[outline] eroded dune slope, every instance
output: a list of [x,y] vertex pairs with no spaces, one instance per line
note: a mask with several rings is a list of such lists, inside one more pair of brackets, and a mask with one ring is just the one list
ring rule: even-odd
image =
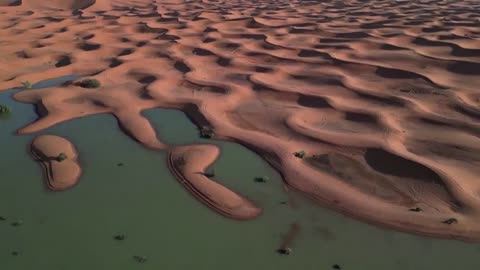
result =
[[[53,88],[23,91],[15,95],[15,100],[39,105],[43,112],[40,119],[21,129],[19,133],[35,132],[60,122],[97,113],[113,113],[129,135],[146,146],[156,149],[164,148],[147,119],[140,114],[142,110],[158,107],[183,109],[199,126],[211,126],[216,137],[242,143],[268,160],[284,177],[285,183],[321,203],[362,220],[400,230],[428,235],[480,241],[480,93],[480,3],[474,0],[412,1],[375,0],[369,1],[253,1],[227,0],[209,1],[98,0],[83,11],[71,12],[89,1],[64,1],[56,7],[67,11],[51,11],[49,6],[57,1],[44,1],[36,7],[33,1],[24,1],[20,6],[0,7],[0,90],[16,87],[26,80],[33,82],[70,74],[83,75],[98,79],[103,85],[97,89],[85,89],[74,83]],[[305,151],[303,158],[293,155]]]

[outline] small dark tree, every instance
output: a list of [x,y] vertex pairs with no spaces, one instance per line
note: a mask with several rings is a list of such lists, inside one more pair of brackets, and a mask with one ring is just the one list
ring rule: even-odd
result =
[[55,159],[57,160],[55,161],[61,162],[67,159],[68,158],[66,154],[64,153],[60,153]]
[[305,151],[302,150],[302,151],[295,152],[294,155],[295,157],[303,159],[304,158],[306,154]]
[[147,261],[149,259],[145,256],[140,256],[137,255],[133,256],[134,260],[138,262],[139,263],[143,263]]
[[270,179],[269,178],[268,176],[262,176],[260,177],[256,177],[254,178],[255,182],[265,183],[266,182]]
[[22,84],[23,88],[28,89],[32,88],[32,86],[31,82],[27,80],[28,81],[23,82]]
[[454,223],[458,223],[458,220],[454,218],[450,218],[448,219],[443,221],[442,223],[447,224],[449,225]]
[[214,132],[212,128],[207,126],[203,126],[200,130],[200,137],[209,139],[213,137],[214,137]]
[[11,226],[16,227],[20,226],[24,223],[23,222],[22,220],[18,220],[13,222],[12,221]]
[[292,249],[288,247],[283,247],[281,248],[280,248],[276,251],[279,253],[283,255],[290,255],[292,251]]
[[120,241],[124,240],[126,237],[126,235],[122,234],[118,234],[114,236],[114,239]]
[[86,88],[97,88],[101,86],[100,82],[98,80],[94,79],[86,79],[81,81],[77,84],[81,87]]
[[9,107],[6,105],[0,105],[0,114],[2,115],[6,115],[11,113],[9,112],[11,112]]

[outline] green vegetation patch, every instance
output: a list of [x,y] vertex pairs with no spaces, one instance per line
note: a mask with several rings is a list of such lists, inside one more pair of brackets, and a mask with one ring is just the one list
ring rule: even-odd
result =
[[55,159],[57,160],[55,161],[61,162],[67,159],[68,158],[66,154],[64,153],[60,153]]
[[269,181],[269,177],[267,176],[261,176],[259,177],[255,177],[254,180],[255,182],[264,183]]
[[215,134],[214,133],[213,128],[206,126],[204,126],[200,129],[199,134],[200,132],[200,137],[209,139],[214,137]]
[[11,113],[11,112],[10,108],[6,105],[4,105],[0,104],[0,115],[7,115]]
[[31,89],[32,88],[32,84],[31,82],[27,80],[28,81],[23,82],[22,84],[23,88],[27,89]]
[[302,150],[302,151],[295,152],[294,155],[296,157],[302,159],[304,158],[306,154],[305,151]]

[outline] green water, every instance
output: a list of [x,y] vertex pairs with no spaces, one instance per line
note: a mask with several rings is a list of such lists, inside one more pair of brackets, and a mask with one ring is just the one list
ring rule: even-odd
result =
[[[339,264],[343,269],[370,270],[421,270],[480,269],[480,261],[476,258],[480,251],[480,245],[425,238],[381,229],[360,223],[314,205],[294,195],[298,205],[295,209],[279,203],[288,199],[282,188],[280,176],[254,153],[237,144],[199,139],[195,128],[181,111],[157,109],[144,112],[156,129],[161,140],[173,144],[200,142],[214,143],[222,147],[222,155],[214,166],[218,181],[251,199],[264,209],[263,215],[254,221],[238,222],[221,217],[196,201],[170,174],[165,165],[165,153],[147,150],[120,131],[115,118],[110,115],[98,115],[62,123],[37,134],[16,137],[13,132],[36,118],[33,106],[14,102],[9,97],[14,91],[0,93],[0,104],[8,104],[12,110],[11,117],[0,121],[0,215],[8,219],[0,222],[0,270],[20,270],[47,269],[51,270],[196,269],[254,269],[294,269],[305,270],[332,269],[332,264]],[[69,191],[57,193],[47,191],[43,183],[41,167],[32,160],[28,153],[28,146],[33,137],[39,134],[54,134],[69,138],[76,146],[79,152],[84,173],[79,184]],[[289,256],[281,256],[275,252],[292,223],[299,223],[301,230],[293,245],[293,253]],[[266,183],[254,183],[253,177],[267,175],[271,179]],[[147,256],[149,261],[141,264],[132,259],[133,255]],[[112,237],[118,233],[127,234],[127,239],[116,242]],[[10,224],[21,219],[24,223],[16,228]],[[18,256],[11,255],[13,251],[19,252]]]

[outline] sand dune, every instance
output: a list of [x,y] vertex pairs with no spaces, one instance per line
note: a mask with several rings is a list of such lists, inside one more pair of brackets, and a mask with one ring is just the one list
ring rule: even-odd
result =
[[18,6],[22,8],[44,10],[73,10],[82,9],[86,8],[95,4],[96,0],[45,0],[41,1],[29,0],[0,0],[0,6]]
[[62,191],[73,187],[79,180],[81,173],[81,168],[79,164],[77,152],[74,146],[67,140],[61,137],[50,135],[41,135],[34,139],[31,145],[31,154],[42,164],[48,188],[54,191]]
[[[364,221],[408,232],[473,241],[480,241],[480,185],[477,179],[480,172],[480,96],[477,91],[480,86],[480,2],[472,0],[373,1],[266,1],[101,0],[93,1],[25,1],[17,6],[7,6],[13,1],[0,1],[0,90],[18,87],[24,81],[38,82],[46,79],[73,74],[98,79],[103,85],[97,89],[85,89],[73,83],[46,89],[20,91],[15,96],[16,101],[37,104],[41,118],[19,130],[20,134],[35,132],[64,121],[99,113],[110,113],[116,116],[123,131],[145,146],[155,150],[168,147],[158,140],[150,123],[141,114],[142,110],[159,107],[183,109],[198,126],[212,126],[217,138],[238,142],[255,151],[281,172],[287,185],[300,191],[322,204]],[[202,152],[213,162],[216,149],[201,146]],[[199,169],[207,164],[190,160],[187,165]],[[292,153],[303,150],[306,154],[302,160]],[[238,202],[242,201],[232,191],[227,191]]]
[[252,203],[229,189],[205,176],[205,171],[218,157],[220,152],[218,147],[211,145],[192,145],[188,146],[177,147],[171,150],[168,159],[169,168],[182,184],[199,200],[219,213],[227,217],[240,220],[245,220],[254,218],[261,214],[261,209],[257,207]]

